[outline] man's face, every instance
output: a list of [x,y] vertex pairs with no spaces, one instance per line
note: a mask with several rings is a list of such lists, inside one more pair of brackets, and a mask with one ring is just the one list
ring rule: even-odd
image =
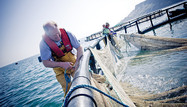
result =
[[109,27],[109,24],[106,24],[107,27]]
[[52,29],[51,27],[47,33],[50,39],[52,39],[54,41],[60,41],[60,37],[61,39],[60,34],[61,36],[60,32],[57,27],[52,27]]

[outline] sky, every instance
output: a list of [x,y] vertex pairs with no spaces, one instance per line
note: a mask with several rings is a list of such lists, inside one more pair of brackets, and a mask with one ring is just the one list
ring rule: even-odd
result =
[[39,54],[39,44],[41,40],[44,33],[42,26],[48,21],[53,21],[57,23],[59,27],[64,28],[72,33],[79,39],[89,36],[94,33],[98,32],[102,30],[102,25],[107,22],[109,22],[111,27],[114,26],[127,16],[134,8],[135,10],[135,5],[145,0],[0,0],[0,59],[0,67],[2,67],[9,64],[14,63],[20,60]]

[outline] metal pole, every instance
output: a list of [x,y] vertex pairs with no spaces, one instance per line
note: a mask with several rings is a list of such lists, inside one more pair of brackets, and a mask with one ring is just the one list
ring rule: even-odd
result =
[[[72,83],[70,90],[74,87],[78,85],[84,84],[89,85],[91,85],[90,80],[90,73],[88,67],[88,63],[90,55],[90,51],[89,50],[86,50],[85,54],[84,52],[84,55],[81,60],[81,64],[79,68],[76,72],[73,80]],[[69,102],[68,107],[82,107],[86,106],[86,105],[90,107],[94,107],[94,103],[93,103],[92,99],[91,99],[88,97],[81,95],[84,94],[85,94],[91,97],[93,97],[92,92],[90,89],[86,88],[80,88],[76,90],[72,93],[72,94],[69,99]],[[77,97],[74,97],[75,96]]]
[[[89,61],[91,53],[89,49],[87,49],[84,53],[84,54],[80,61],[80,65],[78,69],[75,73],[74,80],[73,78],[72,84],[70,88],[70,90],[74,87],[78,85],[91,85],[90,78],[89,65]],[[94,101],[93,96],[93,94],[91,90],[87,88],[80,88],[76,90],[72,92],[72,93],[69,99],[68,100],[69,102],[68,107],[94,107],[95,105],[93,99]],[[91,47],[95,47],[96,43],[97,45],[98,43],[101,39],[104,39],[102,38],[100,39],[97,39],[91,46]]]

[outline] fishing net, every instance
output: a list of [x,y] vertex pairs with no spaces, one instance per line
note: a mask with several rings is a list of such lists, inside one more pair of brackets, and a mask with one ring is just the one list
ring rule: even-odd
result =
[[118,58],[113,56],[110,48],[111,46],[109,41],[107,38],[107,44],[105,48],[101,50],[91,49],[92,52],[97,62],[101,68],[104,73],[104,74],[107,78],[109,82],[112,86],[115,91],[116,91],[117,95],[123,103],[124,103],[132,107],[135,106],[134,104],[129,97],[125,92],[117,80],[114,76],[116,71],[117,71],[117,61],[116,63],[117,59]]
[[143,50],[157,50],[170,49],[180,47],[187,46],[187,39],[179,38],[169,38],[156,36],[136,34],[120,34],[120,36],[122,36],[126,42],[130,42],[137,47]]
[[[92,86],[96,87],[97,88],[106,93],[107,93],[106,84],[105,83],[106,79],[103,81],[102,81],[104,76],[98,75],[93,73],[92,76],[94,78],[91,78],[91,82]],[[107,97],[106,97],[99,93],[95,91],[93,91],[93,94],[95,99],[97,103],[97,106],[102,107],[109,107],[113,104],[110,102],[109,103],[110,99]]]
[[[118,99],[127,105],[132,106],[137,106],[142,107],[147,106],[151,106],[155,107],[160,106],[187,106],[186,102],[187,100],[187,96],[184,92],[186,92],[187,88],[187,86],[183,86],[163,93],[155,94],[150,94],[149,92],[143,91],[126,82],[120,82],[120,73],[122,74],[127,65],[127,63],[130,59],[140,57],[150,57],[148,56],[135,56],[124,59],[122,53],[121,55],[122,50],[128,52],[127,51],[130,46],[129,40],[127,40],[128,38],[121,34],[121,38],[117,37],[113,37],[116,44],[115,46],[112,46],[108,39],[107,40],[107,44],[104,49],[100,50],[92,49],[90,49],[94,56],[94,57],[98,64],[101,68],[104,73],[104,75],[106,78],[106,80],[100,78],[100,76],[94,75],[92,79],[91,78],[92,85],[100,89],[105,92],[109,93],[112,96]],[[101,107],[108,106],[116,107],[119,106],[109,99],[96,92],[94,92],[94,96],[95,96],[97,101],[96,101]],[[155,55],[164,54],[168,52],[186,50],[187,46],[181,46],[183,47],[178,47],[174,49],[167,49],[159,52],[155,52],[155,53],[151,55]],[[107,84],[109,84],[113,87],[112,91],[107,90]],[[183,95],[178,95],[176,94],[180,92],[183,92]],[[118,74],[117,76],[115,75]]]

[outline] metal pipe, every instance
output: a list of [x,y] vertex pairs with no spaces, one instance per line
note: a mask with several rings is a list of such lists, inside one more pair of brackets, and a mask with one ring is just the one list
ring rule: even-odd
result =
[[[74,80],[73,78],[72,84],[70,88],[70,90],[74,87],[78,85],[84,85],[82,84],[91,85],[90,78],[89,65],[89,61],[91,53],[89,49],[87,49],[84,53],[84,54],[80,61],[80,65],[78,69],[75,73]],[[94,107],[93,94],[91,90],[87,88],[80,88],[74,91],[73,92],[68,100],[69,104],[68,102],[68,107],[85,107],[89,106],[90,107]],[[95,47],[102,38],[100,39],[95,41],[91,46],[91,47]]]
[[[90,55],[90,51],[88,49],[84,54],[84,56],[82,58],[80,62],[81,64],[79,68],[76,72],[70,89],[78,85],[84,84],[89,85],[91,85],[90,80],[90,75],[88,65],[88,63]],[[90,89],[84,88],[78,88],[80,89],[75,90],[70,97],[71,101],[69,101],[68,107],[83,107],[87,105],[88,106],[93,107],[94,105],[91,99],[85,96],[82,96],[79,94],[85,94],[90,96],[93,97],[92,92]],[[72,98],[74,97],[72,96],[77,96],[77,97]],[[76,95],[80,95],[81,96],[79,96]]]

